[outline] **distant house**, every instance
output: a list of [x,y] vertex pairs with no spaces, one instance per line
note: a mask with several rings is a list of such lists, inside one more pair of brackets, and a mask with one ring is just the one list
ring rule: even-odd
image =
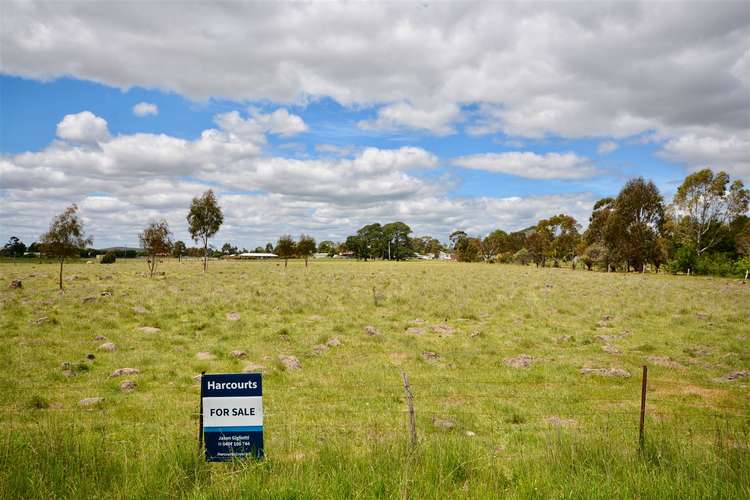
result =
[[241,259],[255,259],[259,260],[268,259],[278,258],[278,255],[271,253],[249,252],[245,252],[247,253],[242,253],[232,256],[232,258]]
[[349,259],[354,258],[355,255],[353,251],[345,251],[333,256],[333,258],[340,258]]
[[312,255],[313,258],[318,259],[327,258],[329,257],[328,253],[324,252],[317,252]]

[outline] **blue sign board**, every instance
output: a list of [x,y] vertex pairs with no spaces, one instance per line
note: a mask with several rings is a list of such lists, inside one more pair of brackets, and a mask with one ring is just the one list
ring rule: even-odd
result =
[[206,461],[225,461],[250,457],[263,458],[263,417],[262,394],[262,375],[254,373],[243,373],[241,374],[204,374],[201,379],[201,391],[203,426],[202,430],[205,445]]

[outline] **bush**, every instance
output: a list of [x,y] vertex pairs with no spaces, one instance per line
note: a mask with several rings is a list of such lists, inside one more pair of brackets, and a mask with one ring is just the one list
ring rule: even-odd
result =
[[727,276],[735,275],[735,262],[724,254],[704,254],[697,259],[695,270],[696,274],[706,275]]
[[116,256],[115,252],[111,251],[110,251],[105,254],[101,257],[100,263],[105,264],[112,264],[116,262]]
[[697,255],[692,249],[685,247],[679,247],[676,251],[673,259],[669,261],[668,266],[670,273],[687,273],[688,269],[692,269],[696,273],[696,267]]

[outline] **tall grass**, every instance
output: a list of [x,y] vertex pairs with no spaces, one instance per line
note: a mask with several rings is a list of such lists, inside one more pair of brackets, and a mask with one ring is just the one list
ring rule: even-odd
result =
[[201,459],[191,434],[136,436],[123,440],[112,439],[105,427],[96,432],[50,419],[33,433],[3,432],[0,453],[0,493],[3,498],[365,498],[440,498],[461,497],[484,498],[746,498],[750,497],[750,453],[747,430],[739,434],[721,430],[714,442],[695,446],[666,428],[654,428],[642,451],[633,446],[631,436],[616,432],[586,434],[560,430],[546,434],[544,450],[534,454],[509,454],[460,435],[434,436],[425,439],[412,449],[405,438],[382,442],[351,443],[335,435],[311,455],[275,456],[272,451],[266,461],[240,461],[230,464],[207,464]]

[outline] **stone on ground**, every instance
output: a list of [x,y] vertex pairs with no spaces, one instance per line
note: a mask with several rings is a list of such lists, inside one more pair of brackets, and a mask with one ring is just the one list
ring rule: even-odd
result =
[[437,353],[429,351],[423,351],[421,355],[424,360],[427,361],[435,361],[439,359],[441,357]]
[[433,332],[438,334],[440,336],[446,336],[451,335],[455,333],[455,328],[452,327],[448,325],[433,325],[432,328]]
[[113,378],[122,376],[127,375],[135,375],[139,374],[139,370],[134,368],[119,368],[111,373],[110,377]]
[[79,406],[84,407],[90,407],[99,405],[104,402],[104,398],[102,397],[88,397],[90,398],[85,398],[79,401]]
[[146,314],[149,312],[148,311],[145,307],[141,306],[135,306],[132,308],[133,312],[134,312],[138,314]]
[[724,376],[725,381],[726,380],[731,381],[737,380],[741,378],[745,378],[750,377],[750,371],[746,371],[742,370],[744,371],[738,371],[732,372]]
[[120,383],[120,390],[123,392],[129,392],[134,391],[137,385],[135,381],[129,380],[125,380]]
[[226,319],[230,321],[238,321],[241,317],[239,313],[237,312],[230,312],[226,314]]
[[243,369],[244,374],[245,373],[255,373],[264,372],[265,370],[265,366],[260,364],[252,363],[247,363]]
[[433,417],[433,424],[436,428],[447,429],[453,429],[455,426],[455,422],[447,418]]
[[330,339],[325,343],[328,347],[337,347],[341,345],[342,344],[340,340],[336,337],[334,337]]
[[19,289],[23,287],[22,282],[21,280],[12,280],[9,285],[9,288],[14,289]]
[[161,329],[157,327],[143,326],[142,327],[138,327],[137,330],[143,333],[150,334],[160,333]]
[[535,361],[531,356],[524,354],[519,355],[519,356],[511,358],[505,358],[504,363],[509,366],[515,368],[525,368],[530,366]]
[[98,347],[99,350],[107,352],[114,352],[116,349],[116,345],[111,342],[107,342],[102,344]]
[[425,333],[425,329],[420,327],[410,327],[406,329],[406,333],[409,334],[417,335]]
[[631,375],[628,371],[623,369],[617,368],[587,368],[585,367],[580,369],[580,373],[586,375],[596,375],[610,377],[630,377]]
[[231,357],[238,358],[238,359],[247,357],[247,353],[245,351],[241,350],[233,350],[229,353]]
[[279,355],[278,358],[280,362],[284,367],[285,369],[290,370],[296,370],[301,369],[301,364],[298,359],[294,356],[286,355]]
[[660,366],[670,368],[684,368],[683,365],[669,357],[661,356],[649,356],[645,358],[649,363]]
[[378,335],[378,331],[375,326],[370,325],[368,325],[364,327],[364,333],[370,336],[373,336]]

